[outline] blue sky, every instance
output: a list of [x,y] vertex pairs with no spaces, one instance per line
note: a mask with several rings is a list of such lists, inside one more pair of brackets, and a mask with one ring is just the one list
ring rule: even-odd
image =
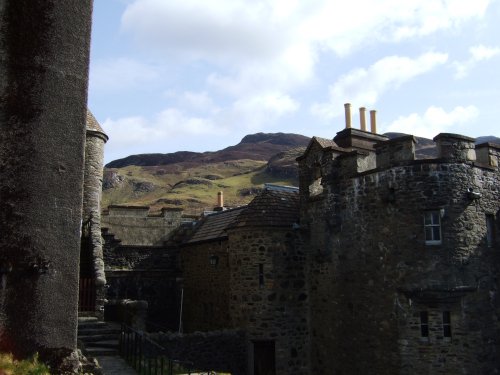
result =
[[431,138],[441,132],[459,133],[470,136],[493,135],[500,137],[500,40],[500,0],[352,0],[345,2],[319,0],[94,0],[94,7],[89,88],[89,107],[110,138],[106,148],[106,161],[140,153],[217,150],[239,142],[244,135],[257,132],[285,132],[330,138],[345,127],[343,103],[352,102],[354,126],[358,126],[357,108],[377,109],[378,132],[398,131]]

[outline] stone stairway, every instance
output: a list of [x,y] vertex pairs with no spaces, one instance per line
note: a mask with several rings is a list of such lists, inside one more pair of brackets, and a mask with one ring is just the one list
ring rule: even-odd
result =
[[120,331],[120,325],[116,323],[100,321],[94,317],[78,317],[78,340],[79,346],[85,356],[91,357],[114,356],[118,356]]

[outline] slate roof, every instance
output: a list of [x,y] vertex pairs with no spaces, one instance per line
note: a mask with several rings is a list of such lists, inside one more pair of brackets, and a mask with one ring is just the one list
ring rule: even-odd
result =
[[292,228],[293,224],[298,222],[299,216],[299,195],[298,191],[275,190],[267,189],[253,199],[246,208],[236,219],[231,228],[251,226],[254,227],[287,227]]
[[106,139],[108,138],[106,134],[98,122],[93,115],[90,110],[87,109],[86,122],[86,130],[100,133],[106,137]]
[[351,150],[339,146],[336,144],[334,140],[332,140],[320,137],[314,136],[312,138],[303,154],[295,160],[299,161],[305,158],[306,156],[310,151],[314,144],[318,144],[322,149],[332,149],[339,152],[343,153],[344,152],[348,152]]
[[211,214],[205,217],[197,227],[193,236],[185,243],[190,244],[201,242],[223,239],[227,237],[226,230],[236,219],[247,206],[242,207],[236,208]]
[[332,140],[320,137],[314,136],[313,139],[315,139],[323,148],[330,147],[338,147],[338,145]]

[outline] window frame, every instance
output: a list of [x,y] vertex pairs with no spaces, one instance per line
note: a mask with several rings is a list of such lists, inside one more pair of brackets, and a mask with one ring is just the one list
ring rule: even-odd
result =
[[449,311],[442,311],[442,324],[443,338],[446,340],[451,340],[452,336],[451,316],[451,312]]
[[[442,245],[442,237],[443,237],[441,221],[441,210],[428,210],[424,212],[424,237],[426,245]],[[435,229],[437,228],[439,232],[439,239],[435,239]],[[432,234],[430,239],[428,239],[428,233]],[[437,217],[437,223],[433,220]],[[427,230],[430,229],[430,232]]]
[[419,318],[420,316],[420,338],[423,340],[429,340],[429,316],[428,311],[420,311]]
[[263,263],[259,263],[258,265],[258,269],[259,273],[258,274],[259,288],[263,288],[264,286],[265,281],[264,272],[264,265]]

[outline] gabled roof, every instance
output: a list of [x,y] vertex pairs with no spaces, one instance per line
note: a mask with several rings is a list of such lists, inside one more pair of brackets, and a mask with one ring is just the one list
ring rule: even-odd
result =
[[186,243],[189,244],[208,241],[223,239],[227,237],[226,231],[229,226],[234,223],[237,218],[247,206],[242,206],[242,207],[226,210],[211,214],[203,218],[201,222],[198,225],[193,235]]
[[306,157],[306,156],[310,151],[312,147],[316,144],[320,146],[323,149],[332,149],[341,152],[347,152],[351,150],[347,149],[346,149],[339,146],[332,140],[319,137],[315,136],[313,136],[306,149],[303,155],[302,155],[296,159],[298,161]]
[[248,226],[255,227],[287,227],[292,228],[293,224],[298,222],[299,216],[299,195],[298,191],[275,190],[265,189],[262,193],[257,196],[250,202],[246,208],[236,219],[231,228],[239,228]]
[[320,137],[315,136],[311,138],[316,141],[317,141],[318,144],[324,148],[329,147],[333,147],[337,146],[338,147],[336,143],[332,140]]

